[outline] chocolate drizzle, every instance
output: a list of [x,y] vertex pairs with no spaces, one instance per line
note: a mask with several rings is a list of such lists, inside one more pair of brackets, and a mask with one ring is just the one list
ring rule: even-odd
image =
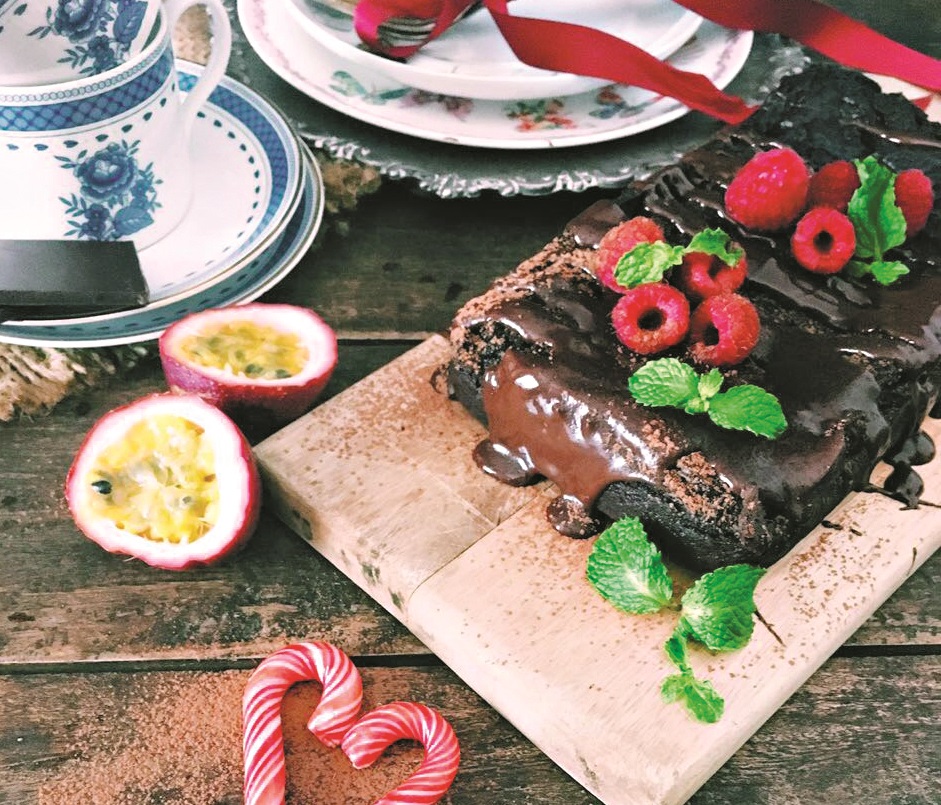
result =
[[[758,235],[737,229],[722,213],[722,198],[727,182],[755,150],[782,141],[801,151],[803,130],[786,124],[793,109],[774,100],[749,129],[727,132],[610,204],[597,203],[571,222],[560,242],[569,245],[568,263],[585,269],[537,272],[530,266],[509,284],[515,290],[466,309],[456,319],[457,338],[488,343],[486,351],[464,343],[463,350],[483,356],[475,368],[457,361],[451,366],[457,396],[470,405],[481,401],[491,436],[475,452],[481,467],[507,483],[523,483],[541,475],[552,479],[563,493],[550,508],[550,519],[559,530],[579,537],[598,525],[598,516],[640,515],[680,560],[704,569],[736,561],[768,563],[782,555],[851,490],[865,489],[874,465],[883,458],[895,468],[887,484],[892,494],[915,506],[923,488],[912,466],[930,460],[935,450],[919,424],[935,406],[941,386],[941,270],[937,211],[924,234],[906,245],[903,257],[912,272],[895,286],[810,275],[790,259],[787,236]],[[657,219],[676,243],[705,227],[722,226],[746,248],[751,273],[746,291],[762,313],[762,337],[753,355],[726,375],[726,386],[750,381],[778,396],[790,426],[775,442],[716,427],[705,417],[637,405],[626,391],[628,378],[644,360],[625,349],[615,337],[608,318],[616,297],[589,276],[590,248],[618,221],[640,213]],[[855,75],[846,74],[854,97],[846,107],[866,124],[865,134],[905,162],[911,148],[939,142],[938,130],[918,121],[907,135],[897,129],[910,113],[899,115]],[[844,71],[792,79],[798,90],[782,89],[780,95],[805,98],[814,81],[844,81]],[[823,154],[817,130],[812,149],[815,159],[856,158],[866,154],[846,151],[845,137],[837,138],[837,153]],[[941,174],[941,151],[932,145],[925,172]],[[682,347],[670,353],[688,361]]]

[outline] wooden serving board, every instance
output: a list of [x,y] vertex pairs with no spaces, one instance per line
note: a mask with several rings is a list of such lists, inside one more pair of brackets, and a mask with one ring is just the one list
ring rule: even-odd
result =
[[[662,648],[675,625],[675,612],[640,617],[621,614],[601,599],[585,581],[585,563],[592,541],[570,540],[555,533],[545,520],[544,506],[556,492],[548,483],[517,490],[492,480],[475,466],[470,452],[485,433],[476,421],[432,386],[432,374],[447,360],[447,341],[435,336],[261,443],[256,450],[272,504],[286,523],[396,617],[476,691],[575,779],[608,805],[685,802],[941,543],[941,512],[931,504],[904,511],[899,503],[876,493],[852,494],[760,581],[756,594],[757,607],[770,628],[759,623],[749,646],[721,657],[693,650],[695,673],[712,681],[727,703],[724,717],[715,725],[696,724],[681,707],[662,703],[658,686],[673,670]],[[920,469],[929,490],[941,489],[941,460]],[[928,422],[937,441],[941,426]]]

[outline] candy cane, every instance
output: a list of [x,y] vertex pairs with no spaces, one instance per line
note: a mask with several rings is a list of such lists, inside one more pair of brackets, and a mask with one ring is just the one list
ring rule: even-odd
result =
[[457,773],[460,756],[459,744],[451,726],[437,711],[425,705],[412,702],[396,702],[376,708],[364,716],[352,727],[343,739],[341,748],[356,769],[362,769],[373,763],[389,745],[400,739],[410,739],[420,741],[425,749],[425,756],[417,771],[399,786],[377,801],[374,805],[429,805],[439,801],[450,786]]
[[284,802],[285,782],[285,761],[280,710],[284,694],[295,683],[313,680],[318,681],[324,686],[321,698],[306,727],[327,746],[337,746],[357,718],[362,701],[362,682],[358,671],[345,653],[325,641],[290,645],[274,653],[261,662],[249,679],[243,697],[243,725],[244,789],[246,805],[280,805]]

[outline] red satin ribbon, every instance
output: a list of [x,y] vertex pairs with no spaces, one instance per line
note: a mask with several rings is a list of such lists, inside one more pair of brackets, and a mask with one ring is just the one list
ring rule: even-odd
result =
[[[606,33],[580,25],[509,15],[506,0],[484,0],[484,4],[517,58],[533,67],[588,76],[639,87],[674,98],[690,107],[729,123],[740,123],[754,110],[742,100],[719,90],[704,76],[679,70],[623,40]],[[857,21],[814,0],[676,0],[681,5],[725,27],[784,34],[850,67],[896,77],[934,91],[941,91],[941,62],[904,46],[880,34]],[[353,17],[359,37],[373,48],[396,58],[407,58],[422,46],[391,48],[382,44],[380,25],[395,17],[436,18],[436,24],[428,39],[433,39],[447,29],[472,0],[359,0]]]
[[898,43],[873,30],[862,23],[815,0],[675,0],[681,5],[722,26],[783,34],[810,47],[844,65],[865,71],[895,77],[936,92],[941,91],[941,62]]
[[689,107],[706,113],[726,122],[739,123],[755,111],[741,99],[723,92],[703,75],[680,70],[652,56],[645,51],[612,35],[580,25],[530,18],[510,16],[506,0],[485,0],[485,4],[515,55],[524,63],[549,70],[579,74],[635,86],[677,99]]

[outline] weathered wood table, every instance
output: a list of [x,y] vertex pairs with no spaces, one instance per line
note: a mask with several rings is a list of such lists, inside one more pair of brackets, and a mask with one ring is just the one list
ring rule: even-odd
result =
[[[211,569],[180,573],[163,572],[106,554],[76,531],[63,502],[63,477],[84,434],[100,415],[117,405],[165,387],[158,364],[151,360],[118,383],[61,404],[51,415],[0,427],[0,803],[189,803],[211,805],[241,802],[241,694],[251,669],[268,653],[294,640],[327,639],[346,650],[363,670],[367,708],[397,698],[425,701],[447,714],[462,741],[463,764],[447,801],[457,803],[587,803],[596,801],[477,696],[392,617],[268,512],[245,551]],[[941,795],[941,556],[934,555],[691,800],[696,803],[937,803]],[[331,230],[293,273],[265,299],[311,305],[337,329],[341,340],[339,368],[327,391],[329,398],[447,325],[456,307],[547,241],[565,221],[601,194],[440,201],[387,181],[377,194],[360,202],[349,238]],[[370,803],[418,763],[419,748],[399,744],[375,770],[354,772],[338,752],[324,750],[304,735],[303,722],[318,697],[317,685],[301,685],[288,694],[285,711],[290,803]],[[912,42],[926,49],[914,19],[904,24]],[[926,497],[941,504],[936,489]]]

